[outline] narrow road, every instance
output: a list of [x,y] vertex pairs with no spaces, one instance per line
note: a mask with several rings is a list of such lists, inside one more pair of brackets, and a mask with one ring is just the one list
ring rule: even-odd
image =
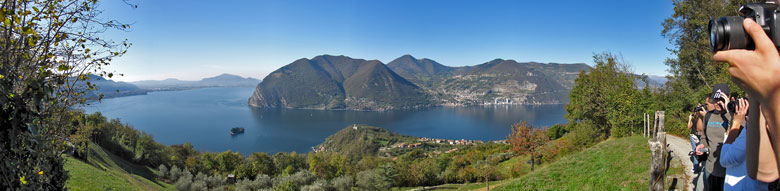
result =
[[691,159],[688,153],[692,151],[689,139],[679,137],[672,135],[667,134],[666,139],[668,146],[667,148],[671,151],[674,159],[672,160],[678,160],[684,165],[684,169],[685,174],[688,179],[684,182],[688,184],[686,187],[688,190],[692,191],[694,187],[693,183],[696,177],[696,176],[691,170],[693,166]]

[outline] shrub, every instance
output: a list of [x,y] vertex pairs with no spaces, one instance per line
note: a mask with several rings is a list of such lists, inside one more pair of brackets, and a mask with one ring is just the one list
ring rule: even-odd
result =
[[162,164],[158,167],[156,175],[161,179],[166,179],[169,172],[168,168],[163,164]]
[[353,186],[353,179],[351,176],[347,175],[343,175],[332,180],[332,186],[338,191],[350,191]]
[[168,175],[169,180],[174,182],[177,181],[182,174],[182,171],[175,165],[171,167],[170,172]]
[[298,190],[303,185],[309,185],[316,180],[316,176],[310,172],[305,170],[301,170],[294,174],[288,176],[284,176],[278,177],[273,180],[273,186],[274,190]]
[[190,187],[190,190],[195,191],[208,191],[208,188],[206,182],[202,180],[197,180],[193,182]]
[[220,175],[216,175],[214,176],[210,176],[206,178],[206,182],[208,187],[211,188],[215,188],[221,186],[225,184],[225,178]]
[[356,185],[360,188],[366,190],[389,190],[392,186],[392,181],[387,177],[385,177],[383,172],[379,169],[373,169],[369,170],[362,171],[358,173],[357,178]]
[[566,125],[556,124],[554,125],[553,125],[547,130],[546,134],[549,138],[550,140],[554,140],[559,138],[563,136],[567,133],[569,132],[569,130]]
[[594,124],[587,120],[576,123],[572,132],[568,134],[570,137],[569,142],[573,147],[577,148],[581,148],[588,147],[604,139],[604,134],[597,128],[596,128]]
[[313,184],[304,186],[301,189],[301,191],[322,191],[335,190],[328,183],[328,182],[323,179],[316,180]]
[[192,181],[187,179],[183,177],[179,178],[174,184],[174,186],[175,186],[177,190],[185,191],[190,190],[190,187],[192,183]]
[[271,178],[267,175],[263,174],[258,174],[253,181],[253,185],[257,187],[255,188],[267,188],[272,186],[272,182]]

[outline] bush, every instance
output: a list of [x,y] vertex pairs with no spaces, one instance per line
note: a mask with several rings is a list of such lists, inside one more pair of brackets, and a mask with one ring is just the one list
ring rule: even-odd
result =
[[303,191],[323,191],[334,190],[330,184],[328,184],[328,182],[323,179],[316,180],[313,184],[304,186],[300,189]]
[[310,172],[305,170],[301,170],[294,174],[288,176],[284,176],[278,177],[273,180],[273,186],[274,190],[298,190],[301,186],[310,184],[316,180],[316,176]]
[[166,179],[169,172],[168,168],[163,164],[162,164],[158,167],[156,175],[161,179]]
[[175,182],[177,181],[182,174],[182,171],[175,165],[171,167],[170,172],[169,174],[168,172],[168,177],[170,181]]
[[179,178],[174,184],[174,186],[175,186],[177,190],[185,191],[190,190],[190,189],[192,182],[192,181],[187,179],[183,177]]
[[353,180],[351,176],[347,175],[343,175],[332,180],[332,185],[336,191],[350,191],[353,186]]
[[373,169],[371,170],[367,170],[359,172],[357,176],[357,180],[356,185],[360,188],[366,190],[389,190],[392,186],[392,181],[387,177],[385,177],[383,172],[379,169]]
[[604,135],[594,124],[587,120],[585,120],[575,124],[573,130],[569,134],[569,142],[573,147],[578,148],[583,148],[588,147],[604,139]]
[[548,136],[550,140],[554,140],[559,138],[563,136],[567,133],[569,132],[569,130],[566,125],[556,124],[554,125],[553,125],[546,131],[546,135]]
[[271,178],[267,175],[263,174],[258,174],[253,181],[253,185],[255,185],[257,189],[262,188],[267,188],[272,186],[272,182]]
[[211,188],[216,188],[225,184],[225,178],[220,175],[216,175],[214,176],[210,176],[206,178],[206,182],[208,187]]
[[197,180],[193,182],[190,187],[190,190],[195,191],[208,191],[208,188],[206,182],[202,180]]

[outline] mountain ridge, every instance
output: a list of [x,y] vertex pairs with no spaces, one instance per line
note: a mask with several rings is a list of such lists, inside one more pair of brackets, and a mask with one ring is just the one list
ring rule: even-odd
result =
[[444,65],[427,58],[419,59],[407,54],[397,58],[387,64],[377,60],[368,60],[348,57],[343,55],[336,56],[324,54],[309,59],[305,58],[299,59],[276,70],[265,77],[248,100],[248,104],[255,107],[282,108],[373,110],[386,110],[445,105],[525,104],[561,104],[568,103],[568,94],[578,73],[583,70],[589,71],[590,66],[582,63],[569,64],[525,62],[518,62],[513,60],[495,59],[478,65],[454,67]]
[[127,82],[142,89],[156,91],[189,89],[211,87],[252,87],[257,85],[260,81],[259,79],[248,77],[246,78],[236,75],[224,73],[213,77],[207,77],[200,80],[194,81],[181,80],[173,78],[169,78],[162,80],[146,80]]
[[344,56],[321,55],[310,59],[303,58],[284,66],[268,75],[257,85],[256,90],[248,101],[249,105],[257,107],[274,107],[297,108],[372,110],[384,110],[415,107],[428,104],[422,89],[398,75],[377,60],[354,59]]

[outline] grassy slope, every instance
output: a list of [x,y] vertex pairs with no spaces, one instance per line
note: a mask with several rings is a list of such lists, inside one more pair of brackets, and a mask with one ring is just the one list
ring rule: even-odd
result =
[[102,148],[94,144],[90,144],[89,163],[67,156],[65,158],[65,168],[69,173],[70,177],[66,184],[68,190],[170,190],[176,190],[171,185],[154,179],[153,169],[126,161],[119,157],[103,150]]
[[[497,190],[643,190],[648,188],[649,167],[651,154],[647,146],[647,139],[640,137],[629,137],[605,141],[583,151],[563,158],[557,161],[524,176],[502,185]],[[682,167],[678,164],[673,164],[666,174],[671,175],[683,174]],[[670,186],[671,180],[667,180],[666,187]],[[681,183],[677,183],[677,188],[681,187]]]

